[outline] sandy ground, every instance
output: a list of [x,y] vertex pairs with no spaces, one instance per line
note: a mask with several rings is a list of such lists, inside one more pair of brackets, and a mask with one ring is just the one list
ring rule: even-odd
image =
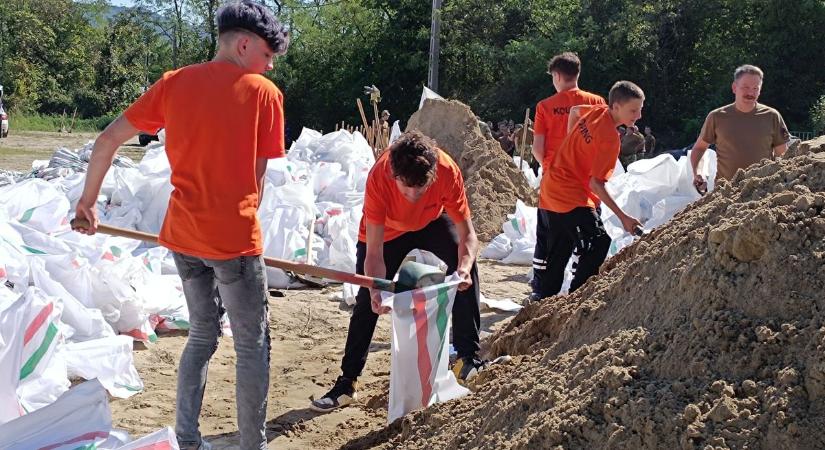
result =
[[[359,380],[359,403],[326,415],[314,413],[308,409],[310,395],[323,396],[338,375],[351,309],[341,302],[328,299],[337,287],[321,290],[283,290],[284,297],[270,297],[270,308],[272,348],[271,377],[268,412],[267,433],[270,449],[334,449],[385,425],[390,363],[390,319],[386,316],[380,319],[364,374]],[[179,358],[186,341],[185,335],[160,337],[157,343],[148,348],[135,350],[135,364],[145,384],[145,390],[129,399],[112,399],[113,424],[138,436],[174,424],[176,369]],[[235,355],[230,337],[224,337],[210,364],[209,377],[201,418],[201,432],[219,449],[237,448],[235,397]],[[528,292],[525,267],[509,266],[490,261],[481,261],[482,294],[497,299],[509,297],[519,302]],[[482,314],[482,336],[497,330],[509,321],[513,314],[484,310]]]
[[[0,139],[0,169],[19,171],[30,170],[34,160],[48,160],[57,148],[64,147],[71,149],[77,149],[82,147],[91,140],[94,140],[99,133],[78,132],[70,133],[23,131],[16,131],[5,138]],[[143,148],[138,144],[136,136],[119,149],[119,154],[130,157],[138,162],[144,153]]]
[[[308,409],[310,397],[324,395],[338,375],[351,309],[340,301],[330,300],[330,295],[340,288],[332,286],[323,290],[313,289],[285,290],[270,299],[272,354],[267,433],[271,449],[335,449],[380,428],[386,423],[390,362],[390,319],[385,316],[379,322],[366,368],[359,382],[359,403],[326,415],[320,415]],[[137,437],[165,426],[175,426],[175,394],[177,363],[186,341],[185,333],[160,337],[156,344],[134,350],[135,364],[145,384],[144,391],[128,399],[111,399],[114,426],[125,429]],[[210,364],[208,385],[201,416],[201,432],[219,449],[237,448],[235,397],[235,355],[230,337],[224,337]],[[79,148],[96,137],[96,133],[55,133],[19,131],[0,141],[0,170],[28,170],[35,159],[49,159],[57,147]],[[525,277],[529,268],[503,265],[493,261],[481,261],[482,294],[493,299],[512,298],[519,303],[529,293]],[[514,314],[482,310],[482,347],[486,337],[509,322]],[[119,149],[120,153],[139,161],[144,151],[134,139]]]

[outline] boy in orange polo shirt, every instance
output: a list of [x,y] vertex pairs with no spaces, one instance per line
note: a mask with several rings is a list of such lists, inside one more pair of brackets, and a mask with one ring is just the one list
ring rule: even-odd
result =
[[[553,85],[557,93],[539,102],[536,107],[532,153],[546,173],[557,150],[567,135],[569,114],[572,107],[579,105],[604,105],[605,101],[601,96],[579,89],[578,82],[582,63],[575,53],[566,52],[555,56],[548,62],[548,72],[552,77]],[[550,232],[549,225],[545,220],[547,216],[540,211],[547,210],[547,196],[553,188],[547,176],[542,176],[539,194],[539,208],[537,212],[536,235],[537,239],[533,259],[533,278],[531,282],[532,293],[529,299],[533,301],[542,299],[539,287],[546,276],[549,253],[549,249],[546,245]]]
[[[453,342],[459,358],[453,369],[460,381],[470,379],[486,364],[478,358],[480,320],[478,271],[475,262],[478,246],[460,170],[450,156],[436,147],[435,142],[415,130],[403,134],[378,159],[368,175],[357,252],[356,272],[373,277],[392,278],[408,253],[414,249],[429,250],[448,265],[447,273],[457,272],[462,278],[453,307]],[[356,295],[356,304],[351,317],[341,368],[342,372],[329,392],[311,403],[310,408],[319,412],[328,412],[356,401],[356,381],[366,363],[370,344],[379,315],[389,311],[381,306],[380,291],[361,288]]]
[[600,202],[604,204],[616,214],[625,230],[632,233],[641,225],[638,220],[625,214],[617,205],[605,188],[605,184],[613,170],[620,151],[620,141],[617,129],[619,125],[631,126],[640,118],[644,100],[644,92],[636,85],[628,81],[619,81],[610,89],[608,106],[578,106],[571,109],[568,125],[569,133],[544,174],[549,184],[553,187],[544,198],[545,208],[539,210],[549,227],[549,234],[545,243],[549,251],[546,276],[540,281],[538,293],[542,299],[556,295],[561,289],[565,267],[575,248],[579,258],[570,288],[571,293],[583,285],[588,278],[597,273],[607,254],[611,241],[600,218]]
[[261,198],[267,159],[285,156],[282,95],[279,89],[261,74],[273,68],[273,56],[284,54],[288,45],[288,34],[267,7],[247,0],[227,4],[217,14],[219,48],[214,60],[167,72],[100,135],[95,142],[83,193],[77,205],[76,217],[88,219],[91,228],[77,230],[94,235],[98,222],[96,201],[104,178],[119,145],[143,130],[155,134],[159,128],[166,128],[166,151],[171,167],[172,194],[158,241],[172,251],[188,305],[190,328],[187,343],[180,360],[176,401],[176,436],[182,449],[207,449],[211,446],[201,438],[198,422],[205,387],[208,363],[218,344],[220,311],[223,304],[230,316],[237,361],[236,396],[241,449],[266,449],[265,421],[269,376],[270,347],[266,280],[262,258],[263,244],[257,209]]

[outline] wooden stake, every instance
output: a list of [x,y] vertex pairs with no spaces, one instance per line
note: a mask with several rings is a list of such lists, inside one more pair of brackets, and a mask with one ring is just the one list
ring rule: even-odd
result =
[[526,108],[525,117],[523,126],[522,131],[522,139],[520,150],[520,155],[519,170],[522,171],[522,164],[524,160],[523,155],[524,157],[524,148],[528,140],[528,125],[530,113],[530,108]]
[[364,110],[362,103],[360,99],[356,99],[356,101],[362,121],[363,125],[364,125],[365,129],[368,128],[368,124]]
[[73,128],[77,114],[77,108],[75,107],[72,118],[71,124],[70,124],[68,132],[71,133],[72,133]]
[[376,148],[380,147],[381,151],[384,148],[379,145],[383,142],[382,136],[382,132],[380,124],[380,119],[377,104],[377,102],[372,102],[373,106],[375,121],[375,142]]

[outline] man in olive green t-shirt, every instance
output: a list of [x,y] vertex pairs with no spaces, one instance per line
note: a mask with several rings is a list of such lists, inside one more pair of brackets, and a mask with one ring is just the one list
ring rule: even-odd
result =
[[735,96],[735,103],[711,111],[706,119],[699,137],[693,147],[690,159],[694,175],[694,184],[699,189],[705,182],[704,177],[697,173],[698,164],[710,144],[716,144],[717,160],[717,181],[721,179],[730,180],[739,168],[744,168],[765,158],[771,159],[781,156],[786,152],[789,133],[782,117],[779,112],[772,108],[757,102],[763,81],[763,72],[757,67],[750,65],[743,65],[736,69],[732,89]]

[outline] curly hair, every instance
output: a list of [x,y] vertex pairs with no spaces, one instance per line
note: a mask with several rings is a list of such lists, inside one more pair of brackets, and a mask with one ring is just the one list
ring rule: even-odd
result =
[[285,28],[275,17],[272,11],[264,5],[248,0],[242,0],[230,3],[220,8],[217,14],[217,25],[219,34],[235,31],[245,31],[250,32],[262,38],[276,55],[281,55],[285,53],[289,44],[289,35]]
[[403,133],[390,147],[390,165],[394,176],[407,186],[416,187],[423,187],[435,180],[438,157],[435,141],[416,130]]

